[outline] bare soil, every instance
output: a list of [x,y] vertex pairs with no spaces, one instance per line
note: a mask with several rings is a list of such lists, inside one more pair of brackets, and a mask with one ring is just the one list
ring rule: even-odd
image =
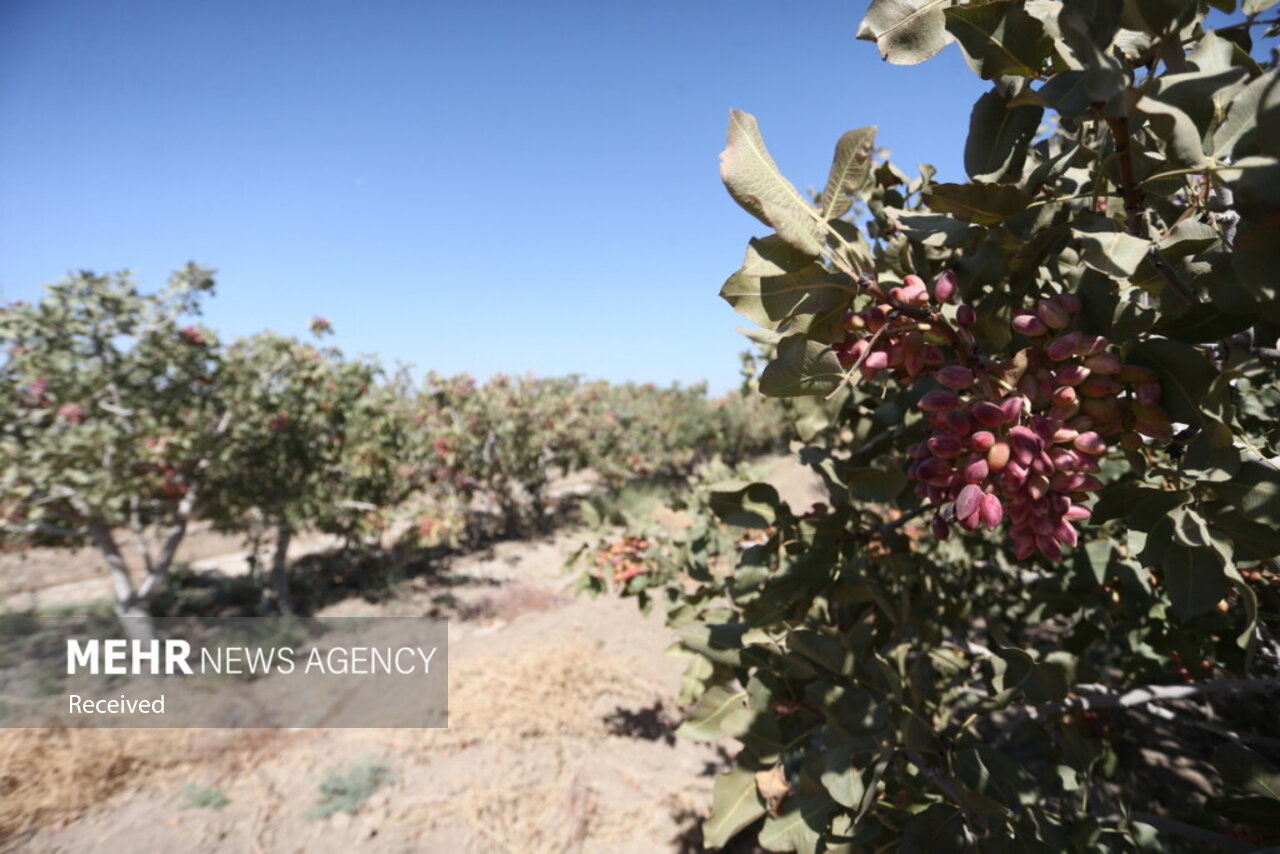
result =
[[[324,607],[322,615],[437,614],[445,602],[450,619],[450,727],[436,730],[0,730],[0,849],[40,852],[195,851],[224,852],[689,852],[702,850],[698,826],[708,811],[714,778],[733,746],[698,743],[673,735],[678,709],[674,694],[685,662],[663,654],[674,638],[657,614],[645,619],[632,603],[605,596],[596,600],[574,597],[561,564],[584,537],[563,533],[546,539],[510,542],[452,561],[446,592],[432,578],[409,581],[391,600],[373,603],[356,596]],[[48,588],[105,592],[91,553],[29,553],[24,563],[0,556],[0,591],[48,604]],[[392,777],[354,812],[313,819],[320,779],[355,762],[385,764]],[[234,564],[243,545],[206,531],[195,531],[182,556],[197,566]],[[798,466],[782,466],[769,478],[800,511],[822,497],[813,477]],[[194,785],[221,790],[228,802],[222,809],[192,806],[188,787]]]

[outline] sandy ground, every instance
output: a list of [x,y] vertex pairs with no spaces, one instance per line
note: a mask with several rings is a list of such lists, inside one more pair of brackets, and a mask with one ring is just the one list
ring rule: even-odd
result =
[[[56,549],[41,548],[0,554],[0,600],[7,609],[25,609],[86,600],[109,595],[109,586],[104,572],[101,554],[96,548]],[[202,560],[219,558],[242,551],[244,547],[243,537],[216,533],[205,523],[192,524],[181,546],[176,563],[195,563]],[[129,538],[120,536],[121,550],[132,567],[141,565],[137,547]]]
[[[457,558],[449,568],[451,606],[468,618],[450,621],[450,726],[447,730],[103,731],[82,734],[96,745],[92,754],[84,742],[50,742],[48,762],[70,786],[85,769],[72,767],[100,755],[123,767],[119,784],[81,813],[0,841],[0,849],[40,852],[206,851],[215,852],[689,852],[702,850],[698,825],[708,810],[713,780],[731,746],[696,743],[672,735],[678,709],[674,695],[684,663],[663,653],[674,639],[657,614],[645,619],[630,601],[575,598],[561,564],[583,537],[564,532],[546,540],[504,542],[490,551]],[[311,818],[320,779],[354,762],[385,764],[391,778],[354,813]],[[415,580],[393,601],[375,605],[357,597],[328,606],[322,615],[422,614],[439,604],[440,589]],[[806,471],[783,467],[770,478],[798,509],[820,498]],[[129,739],[135,754],[147,755],[149,739],[175,758],[144,769],[111,739]],[[192,806],[186,788],[192,784],[219,789],[228,801],[221,810]],[[60,585],[87,584],[82,563],[48,574]],[[217,557],[214,540],[196,540],[190,553],[194,560]],[[83,561],[62,551],[63,561]]]

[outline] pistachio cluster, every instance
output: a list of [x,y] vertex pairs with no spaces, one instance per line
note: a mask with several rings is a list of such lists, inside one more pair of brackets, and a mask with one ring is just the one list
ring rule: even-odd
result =
[[968,329],[978,320],[972,305],[959,304],[950,320],[937,308],[956,296],[956,278],[947,271],[930,288],[917,276],[909,276],[879,304],[846,319],[847,337],[835,348],[843,366],[871,380],[885,373],[904,383],[928,376],[940,386],[921,396],[917,404],[932,429],[926,440],[907,448],[914,461],[907,475],[916,482],[916,494],[934,507],[933,532],[944,540],[955,526],[968,530],[997,528],[1008,516],[1013,553],[1022,560],[1038,552],[1054,562],[1061,559],[1063,547],[1077,545],[1076,523],[1090,516],[1084,502],[1100,488],[1100,459],[1108,452],[1107,438],[1131,432],[1165,440],[1172,437],[1172,420],[1160,406],[1161,388],[1157,374],[1144,366],[1123,363],[1107,338],[1073,329],[1082,306],[1075,294],[1061,294],[1038,300],[1034,309],[1014,312],[1011,328],[1029,343],[1014,359],[997,363],[978,353]]

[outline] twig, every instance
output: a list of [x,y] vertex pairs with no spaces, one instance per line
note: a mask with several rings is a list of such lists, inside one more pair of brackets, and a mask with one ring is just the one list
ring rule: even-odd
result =
[[887,320],[885,325],[881,326],[868,341],[867,347],[849,369],[845,371],[839,384],[823,399],[830,399],[843,389],[846,383],[851,383],[854,374],[863,364],[867,358],[873,351],[875,345],[888,327]]
[[1179,719],[1180,723],[1198,728],[1214,734],[1231,741],[1239,743],[1247,743],[1270,749],[1280,749],[1280,739],[1249,733],[1240,733],[1218,724],[1206,721]]
[[1037,706],[1030,706],[1025,709],[1031,719],[1060,714],[1072,711],[1111,708],[1125,708],[1157,702],[1228,693],[1255,693],[1280,690],[1280,680],[1267,680],[1234,679],[1196,683],[1185,685],[1152,685],[1134,689],[1121,693],[1110,692],[1102,685],[1080,685],[1075,687],[1076,691],[1086,691],[1090,693],[1069,697],[1063,701]]
[[1280,23],[1280,17],[1266,20],[1249,20],[1215,28],[1215,32],[1222,33],[1220,32],[1242,29],[1246,29],[1253,26],[1266,26]]
[[[1121,177],[1121,187],[1128,229],[1133,235],[1150,241],[1149,228],[1134,172],[1130,136],[1127,116],[1115,117],[1103,115],[1112,134]],[[1169,285],[1191,304],[1199,303],[1199,297],[1177,274],[1153,242],[1148,253],[1154,265]]]
[[1275,361],[1280,360],[1280,348],[1274,348],[1256,347],[1251,350],[1253,356],[1263,360]]
[[918,754],[909,750],[903,750],[903,755],[937,788],[945,795],[957,804],[963,803],[959,793],[939,771],[931,766]]
[[[1239,679],[1170,686],[1148,686],[1119,693],[1113,692],[1101,685],[1085,684],[1074,686],[1073,692],[1085,692],[1054,703],[1022,706],[1005,726],[996,740],[997,745],[1010,738],[1026,721],[1050,718],[1070,712],[1101,709],[1128,708],[1157,702],[1228,693],[1242,693],[1280,691],[1280,680],[1251,680]],[[989,715],[1002,710],[993,709],[985,714]]]
[[935,508],[931,505],[922,505],[904,514],[891,522],[883,523],[877,527],[877,532],[882,536],[896,530],[917,517]]

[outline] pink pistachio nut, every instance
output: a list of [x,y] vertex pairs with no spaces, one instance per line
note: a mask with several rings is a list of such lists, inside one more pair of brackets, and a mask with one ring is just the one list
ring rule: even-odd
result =
[[971,387],[975,380],[973,371],[963,366],[953,364],[942,368],[935,373],[935,377],[939,383],[947,388],[955,390],[962,390]]
[[1047,334],[1049,330],[1045,323],[1033,312],[1026,310],[1018,310],[1013,313],[1011,321],[1011,326],[1014,332],[1029,337],[1039,337]]
[[1062,330],[1071,324],[1071,316],[1061,304],[1057,298],[1040,299],[1036,306],[1036,313],[1046,326],[1055,330]]
[[961,406],[960,398],[951,390],[943,389],[936,389],[927,393],[918,401],[917,406],[920,410],[927,412],[947,412],[955,410]]
[[941,273],[934,282],[934,298],[941,303],[945,303],[950,302],[956,293],[958,288],[958,283],[955,275],[952,271],[948,270]]

